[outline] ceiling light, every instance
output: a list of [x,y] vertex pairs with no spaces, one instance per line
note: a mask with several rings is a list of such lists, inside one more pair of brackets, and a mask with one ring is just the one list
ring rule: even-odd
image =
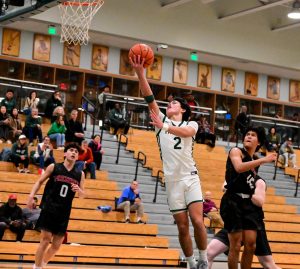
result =
[[157,47],[157,49],[167,49],[168,47],[168,45],[166,44],[158,44]]
[[299,0],[295,0],[295,1],[292,6],[292,10],[288,13],[288,17],[292,19],[300,19],[300,4]]
[[218,114],[227,114],[227,111],[225,110],[220,110],[222,109],[218,110],[215,110],[215,113]]

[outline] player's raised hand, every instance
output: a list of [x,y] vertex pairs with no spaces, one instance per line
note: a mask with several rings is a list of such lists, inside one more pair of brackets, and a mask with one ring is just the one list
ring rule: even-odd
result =
[[143,74],[144,74],[144,64],[145,60],[143,57],[142,59],[140,55],[134,55],[133,57],[129,57],[129,61],[133,68],[137,74],[139,76]]
[[265,158],[265,162],[271,162],[276,161],[277,157],[277,153],[273,153],[269,154],[265,157],[263,158]]

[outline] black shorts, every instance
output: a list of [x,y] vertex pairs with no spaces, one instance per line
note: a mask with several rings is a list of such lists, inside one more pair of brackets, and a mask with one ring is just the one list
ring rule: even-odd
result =
[[69,220],[69,214],[56,213],[48,211],[42,210],[40,214],[40,216],[37,222],[36,227],[39,229],[51,232],[52,234],[59,235],[63,235],[66,233]]
[[[264,223],[263,225],[263,229],[257,231],[256,247],[255,254],[257,256],[265,256],[272,255],[272,254],[268,241],[266,232],[264,228]],[[213,239],[219,240],[227,246],[229,247],[229,240],[227,231],[225,229],[221,229],[218,233],[215,234]],[[228,255],[228,251],[227,251],[223,253],[227,255]]]
[[244,199],[233,193],[226,192],[223,196],[221,202],[220,209],[220,213],[222,218],[224,222],[224,228],[229,232],[233,232],[245,230],[262,230],[262,225],[261,221],[264,217],[263,214],[262,209],[256,206],[252,203],[250,199]]

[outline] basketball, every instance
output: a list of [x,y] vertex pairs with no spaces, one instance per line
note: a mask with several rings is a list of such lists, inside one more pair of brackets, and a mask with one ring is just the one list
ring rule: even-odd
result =
[[136,45],[132,46],[129,52],[129,55],[127,55],[133,59],[133,56],[136,55],[136,56],[140,55],[142,57],[140,58],[145,58],[144,67],[145,68],[146,68],[151,65],[152,65],[154,58],[154,54],[152,50],[148,45],[144,44],[134,44]]

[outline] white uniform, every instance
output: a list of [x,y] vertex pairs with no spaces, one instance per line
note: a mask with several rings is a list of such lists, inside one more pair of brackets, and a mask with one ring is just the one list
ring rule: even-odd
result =
[[[165,178],[167,191],[169,208],[172,213],[182,212],[187,210],[189,204],[196,202],[202,202],[203,200],[200,182],[197,169],[193,157],[193,146],[195,137],[187,137],[185,138],[176,136],[160,129],[156,129],[157,140],[160,148],[161,156],[163,163],[163,167]],[[172,126],[183,127],[188,126],[193,127],[197,133],[198,128],[198,124],[192,120],[191,122],[185,121],[180,122],[169,120],[161,111],[159,115],[162,121]]]

